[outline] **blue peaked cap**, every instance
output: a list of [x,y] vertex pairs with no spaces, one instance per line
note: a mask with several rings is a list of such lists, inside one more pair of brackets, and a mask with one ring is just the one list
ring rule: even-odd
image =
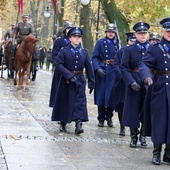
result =
[[133,26],[133,30],[136,32],[148,32],[148,31],[150,27],[148,23],[143,22],[139,22],[137,23]]
[[67,35],[69,36],[67,37],[72,37],[70,36],[75,35],[82,36],[83,34],[83,30],[81,28],[77,27],[74,27],[70,29]]
[[127,34],[126,32],[127,39],[131,40],[132,41],[136,41],[136,36],[135,38],[134,32],[128,32]]
[[162,26],[166,31],[170,31],[170,17],[169,17],[162,19],[160,22],[160,23]]

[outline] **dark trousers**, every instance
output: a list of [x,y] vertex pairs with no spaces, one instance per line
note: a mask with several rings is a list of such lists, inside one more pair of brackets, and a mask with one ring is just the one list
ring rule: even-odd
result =
[[100,106],[98,106],[98,117],[97,117],[99,121],[103,121],[103,122],[108,119],[111,119],[113,116],[113,111],[114,109],[110,107]]

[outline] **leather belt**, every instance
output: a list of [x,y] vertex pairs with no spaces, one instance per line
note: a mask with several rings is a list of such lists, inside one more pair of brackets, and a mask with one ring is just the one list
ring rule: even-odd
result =
[[107,64],[113,65],[114,63],[114,59],[111,59],[107,60],[101,60],[101,62],[103,62]]
[[131,68],[131,71],[134,72],[139,72],[139,68]]
[[114,63],[114,59],[111,59],[107,60],[101,60],[101,62],[105,62],[106,64],[113,65]]
[[[132,68],[131,71],[134,72],[139,72],[139,68]],[[150,69],[150,72],[153,73],[153,69]]]
[[83,71],[71,71],[71,73],[76,74],[83,74]]
[[161,76],[170,76],[170,71],[156,70],[154,70],[154,75]]

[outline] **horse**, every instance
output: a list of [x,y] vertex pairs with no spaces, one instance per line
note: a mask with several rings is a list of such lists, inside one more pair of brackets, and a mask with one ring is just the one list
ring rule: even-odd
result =
[[18,89],[22,89],[23,87],[23,83],[24,75],[26,75],[26,84],[25,89],[29,89],[30,77],[30,69],[32,61],[32,56],[34,49],[35,51],[36,44],[38,40],[36,37],[31,34],[27,35],[29,36],[26,36],[17,49],[14,60],[15,73],[14,80],[14,85],[17,85],[17,73],[19,77],[18,85]]
[[5,62],[7,69],[7,74],[8,78],[13,78],[14,76],[14,61],[13,56],[14,58],[13,54],[14,56],[14,46],[12,42],[12,38],[9,39],[4,42],[4,50]]

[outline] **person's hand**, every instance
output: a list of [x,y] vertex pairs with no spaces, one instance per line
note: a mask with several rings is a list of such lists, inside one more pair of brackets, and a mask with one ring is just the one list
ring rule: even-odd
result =
[[93,88],[90,88],[89,93],[90,95],[93,91]]
[[77,80],[78,79],[74,76],[70,78],[69,81],[73,82],[74,84]]
[[135,82],[131,84],[131,88],[135,91],[139,91],[140,90],[140,86]]
[[153,81],[151,77],[148,77],[144,79],[144,83],[149,86],[151,86],[153,83]]
[[100,77],[104,77],[105,75],[105,71],[104,70],[100,68],[100,69],[97,70],[97,74],[98,73]]

